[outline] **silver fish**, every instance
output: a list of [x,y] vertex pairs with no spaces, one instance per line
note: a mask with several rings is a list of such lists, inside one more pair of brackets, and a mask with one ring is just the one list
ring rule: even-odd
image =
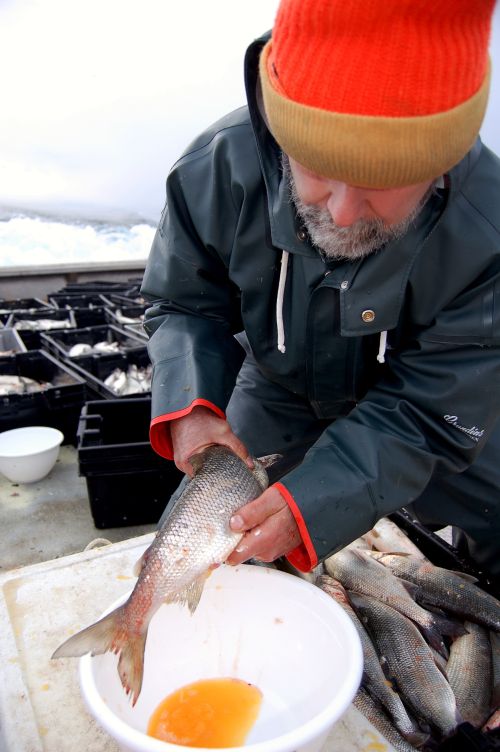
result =
[[394,552],[409,553],[426,562],[426,558],[418,548],[398,526],[388,518],[384,517],[377,522],[372,529],[363,535],[363,537],[369,545],[378,551],[396,553]]
[[24,376],[10,375],[0,375],[0,396],[5,396],[11,394],[29,394],[45,390],[51,385],[48,383],[39,382],[30,378]]
[[476,728],[480,728],[488,718],[490,711],[490,704],[492,684],[492,663],[491,646],[487,630],[473,622],[465,621],[465,627],[469,633],[457,638],[451,645],[449,658],[446,669],[448,680],[457,700],[457,706],[464,721],[471,723]]
[[242,537],[242,533],[233,533],[229,526],[230,517],[242,506],[260,495],[268,485],[266,467],[278,458],[276,454],[256,461],[253,471],[227,447],[218,445],[209,447],[190,459],[195,473],[176,503],[141,561],[142,567],[134,590],[124,604],[97,622],[71,637],[56,649],[52,657],[79,656],[89,652],[93,655],[111,650],[119,655],[118,671],[126,694],[130,693],[134,705],[142,688],[144,652],[149,623],[161,604],[175,602],[187,604],[192,613],[196,609],[207,577],[211,571],[225,561]]
[[353,701],[354,706],[358,709],[394,748],[398,752],[417,752],[417,748],[408,742],[397,730],[381,708],[372,698],[368,692],[361,687],[358,691]]
[[464,574],[435,566],[429,562],[422,562],[411,556],[394,554],[378,554],[371,551],[370,556],[381,563],[397,576],[418,586],[417,597],[431,606],[435,606],[461,616],[494,630],[500,631],[500,602],[494,597],[475,584],[474,578]]
[[429,647],[415,625],[400,612],[373,598],[349,592],[349,598],[362,620],[367,626],[381,656],[386,660],[389,673],[394,678],[406,704],[412,709],[418,718],[422,718],[438,730],[442,736],[448,736],[454,731],[461,718],[458,712],[455,697],[449,684],[435,663]]
[[389,605],[398,610],[416,623],[425,635],[429,643],[439,652],[447,655],[447,651],[440,634],[454,635],[461,634],[465,631],[461,625],[442,616],[429,612],[416,603],[412,596],[416,595],[417,588],[408,583],[404,583],[396,577],[385,567],[372,557],[372,552],[349,549],[343,549],[325,560],[325,567],[328,573],[336,579],[340,581],[347,590],[373,597]]
[[369,635],[350,604],[347,593],[341,584],[329,575],[320,575],[316,582],[317,586],[336,600],[352,621],[359,635],[362,647],[364,663],[363,684],[371,695],[381,703],[390,715],[393,723],[401,734],[409,741],[418,746],[428,739],[428,735],[421,733],[409,716],[400,697],[387,679],[382,668],[377,652]]
[[19,330],[43,331],[47,330],[58,329],[73,328],[70,320],[39,319],[34,320],[26,319],[14,323],[14,329]]
[[131,364],[128,368],[126,372],[118,368],[114,369],[107,377],[104,381],[105,385],[118,395],[121,396],[151,391],[151,382],[152,366],[150,365],[144,368],[138,368],[135,364]]

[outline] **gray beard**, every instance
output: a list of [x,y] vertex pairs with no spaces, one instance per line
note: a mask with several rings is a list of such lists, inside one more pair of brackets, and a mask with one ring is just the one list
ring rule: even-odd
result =
[[341,260],[354,260],[362,258],[380,249],[388,243],[404,236],[413,223],[434,190],[434,184],[428,191],[409,215],[399,222],[392,225],[386,225],[383,220],[378,218],[362,219],[358,220],[349,227],[340,227],[336,225],[327,209],[303,203],[297,193],[296,185],[291,172],[287,156],[283,154],[282,165],[284,178],[288,183],[290,195],[298,215],[301,219],[313,244],[325,258]]

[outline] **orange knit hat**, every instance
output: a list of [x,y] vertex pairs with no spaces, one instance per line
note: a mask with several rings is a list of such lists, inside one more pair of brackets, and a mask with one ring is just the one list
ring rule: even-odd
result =
[[281,0],[271,38],[264,48],[260,60],[260,73],[265,111],[271,131],[284,152],[316,173],[358,186],[384,188],[413,184],[437,177],[447,171],[463,157],[475,141],[486,109],[489,85],[488,47],[494,0]]

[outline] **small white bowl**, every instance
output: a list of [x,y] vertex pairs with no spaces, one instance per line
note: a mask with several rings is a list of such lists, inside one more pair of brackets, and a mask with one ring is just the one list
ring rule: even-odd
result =
[[52,470],[58,457],[61,444],[64,438],[62,432],[54,428],[42,426],[31,426],[0,432],[0,472],[13,482],[22,483],[32,483],[41,480]]
[[[151,621],[146,644],[143,688],[136,705],[132,706],[121,685],[117,670],[117,656],[111,653],[93,657],[86,655],[80,659],[80,684],[86,704],[100,725],[128,752],[193,752],[192,748],[161,741],[146,735],[148,721],[155,708],[170,693],[188,683],[202,679],[228,677],[239,678],[256,686],[264,695],[258,718],[243,747],[232,748],[232,752],[317,752],[323,745],[333,725],[345,711],[355,695],[361,678],[362,654],[358,635],[349,618],[335,601],[319,588],[295,576],[264,567],[241,565],[236,567],[220,566],[208,579],[199,605],[194,615],[178,604],[162,605]],[[107,613],[124,601],[128,594],[111,605]]]

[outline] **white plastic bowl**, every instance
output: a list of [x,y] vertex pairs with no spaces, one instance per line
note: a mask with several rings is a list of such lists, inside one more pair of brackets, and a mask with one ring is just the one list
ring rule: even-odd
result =
[[50,427],[40,426],[31,426],[0,432],[0,472],[13,482],[22,483],[32,483],[41,480],[52,470],[59,455],[60,447],[64,437],[61,431]]
[[[295,576],[263,567],[242,565],[237,567],[221,566],[208,579],[198,608],[192,617],[186,607],[175,604],[161,606],[150,624],[146,646],[143,688],[135,708],[131,705],[121,685],[117,670],[117,656],[111,653],[93,657],[86,655],[80,659],[80,683],[85,702],[98,723],[128,752],[192,752],[193,748],[163,742],[146,735],[146,728],[152,712],[165,697],[181,686],[204,678],[235,677],[253,684],[264,694],[259,716],[243,747],[232,749],[248,752],[317,752],[324,743],[333,725],[348,707],[358,688],[362,670],[362,653],[358,635],[349,618],[332,598],[317,587]],[[108,609],[106,614],[126,599],[122,598]]]

